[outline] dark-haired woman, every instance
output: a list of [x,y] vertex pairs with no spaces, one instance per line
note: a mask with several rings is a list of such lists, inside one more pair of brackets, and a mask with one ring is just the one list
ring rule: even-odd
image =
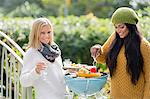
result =
[[115,33],[112,34],[101,48],[100,45],[94,45],[91,49],[91,56],[96,59],[97,63],[106,63],[107,67],[109,68],[111,79],[111,99],[150,99],[150,43],[142,36],[138,30],[136,25],[138,22],[138,17],[132,8],[122,7],[120,8],[119,8],[113,13],[112,18],[112,23],[114,24],[115,28]]

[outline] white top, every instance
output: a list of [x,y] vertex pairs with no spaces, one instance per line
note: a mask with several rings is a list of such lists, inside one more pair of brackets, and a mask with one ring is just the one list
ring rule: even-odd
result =
[[[35,89],[36,95],[36,99],[64,99],[65,90],[65,86],[64,77],[62,69],[62,61],[61,56],[60,56],[54,60],[56,61],[52,63],[46,60],[42,55],[42,54],[35,49],[31,48],[29,48],[26,53],[23,60],[24,60],[23,66],[20,78],[20,81],[23,87],[28,87],[33,86]],[[48,65],[45,71],[48,74],[44,76],[44,74],[43,73],[39,74],[36,73],[35,68],[36,64],[42,61],[46,61],[46,65]],[[45,79],[46,77],[46,81]]]

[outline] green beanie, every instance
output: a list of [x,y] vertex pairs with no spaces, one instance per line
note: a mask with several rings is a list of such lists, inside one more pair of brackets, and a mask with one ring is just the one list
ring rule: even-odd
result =
[[117,9],[113,14],[111,20],[113,24],[126,23],[133,24],[137,24],[138,22],[138,17],[134,10],[130,8],[126,7],[121,7]]

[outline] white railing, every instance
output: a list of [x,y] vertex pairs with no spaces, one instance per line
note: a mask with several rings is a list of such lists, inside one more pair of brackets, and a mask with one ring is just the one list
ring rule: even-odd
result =
[[[10,99],[32,99],[32,89],[31,87],[27,88],[23,88],[20,83],[19,80],[19,78],[23,62],[22,58],[24,55],[24,51],[20,48],[21,47],[17,44],[9,37],[4,33],[2,32],[0,32],[0,63],[1,68],[0,71],[0,99],[2,98]],[[20,52],[20,56],[19,54],[18,56],[14,50],[14,49]],[[9,43],[9,44],[6,43],[10,42]],[[5,39],[4,41],[2,40]],[[12,49],[13,47],[13,51]]]

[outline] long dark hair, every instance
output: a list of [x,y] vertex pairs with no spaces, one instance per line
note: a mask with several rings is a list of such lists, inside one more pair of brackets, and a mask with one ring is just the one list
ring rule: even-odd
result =
[[125,45],[125,54],[127,61],[127,65],[126,63],[128,73],[130,74],[131,78],[131,82],[135,85],[136,85],[139,78],[141,72],[143,72],[143,58],[140,50],[141,36],[141,35],[136,26],[137,25],[129,24],[125,24],[127,27],[129,31],[128,35],[124,38],[123,39],[119,37],[119,36],[116,32],[116,37],[112,43],[110,47],[110,50],[107,56],[106,60],[106,64],[108,67],[110,71],[110,76],[112,77],[116,69],[117,59],[117,57],[123,45]]

